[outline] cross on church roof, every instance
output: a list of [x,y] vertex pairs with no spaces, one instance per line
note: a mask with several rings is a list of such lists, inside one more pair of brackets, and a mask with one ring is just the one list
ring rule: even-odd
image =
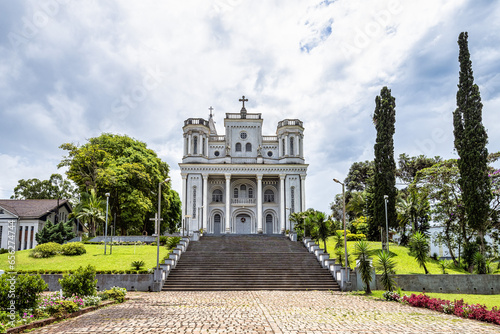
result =
[[214,117],[213,116],[212,111],[215,109],[211,106],[208,108],[210,112],[210,118]]
[[243,98],[238,100],[243,103],[242,109],[245,109],[245,102],[249,101],[248,100],[247,98],[246,100],[244,95],[241,97]]

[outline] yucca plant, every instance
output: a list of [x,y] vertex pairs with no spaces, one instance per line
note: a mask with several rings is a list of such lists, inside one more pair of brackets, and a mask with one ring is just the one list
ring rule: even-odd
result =
[[377,260],[375,263],[375,267],[378,271],[382,272],[380,279],[381,283],[386,291],[392,291],[395,287],[395,282],[391,276],[395,273],[394,269],[396,265],[392,258],[392,254],[387,251],[379,251],[377,254]]
[[475,272],[478,274],[487,274],[488,272],[488,268],[486,258],[481,252],[476,252],[474,255],[473,262],[475,266]]
[[367,241],[358,241],[355,245],[355,249],[354,254],[358,263],[358,267],[362,280],[365,285],[365,294],[371,294],[370,282],[372,281],[372,267],[370,259],[372,252]]
[[447,262],[444,260],[440,260],[439,262],[439,266],[441,269],[443,274],[446,274]]

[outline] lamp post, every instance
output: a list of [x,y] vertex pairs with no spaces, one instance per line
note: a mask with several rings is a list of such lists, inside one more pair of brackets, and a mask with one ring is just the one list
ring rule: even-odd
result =
[[107,239],[107,235],[108,217],[108,211],[109,199],[110,193],[107,193],[105,194],[106,198],[106,211],[105,228],[105,232],[104,240],[105,246],[104,253],[106,256]]
[[155,231],[157,235],[157,264],[156,269],[157,277],[157,281],[161,281],[159,273],[159,263],[160,243],[160,234],[161,214],[161,185],[170,181],[170,178],[167,178],[167,179],[159,183],[158,194],[158,207],[157,222],[156,231]]
[[388,195],[384,195],[385,209],[386,227],[386,246],[388,253],[389,251],[389,245],[388,228],[388,218],[387,211]]
[[333,181],[337,183],[342,185],[343,205],[343,217],[344,237],[344,241],[345,261],[346,275],[346,279],[347,279],[349,271],[348,268],[348,263],[347,246],[346,227],[345,208],[345,187],[344,183],[343,183],[338,180],[334,178]]

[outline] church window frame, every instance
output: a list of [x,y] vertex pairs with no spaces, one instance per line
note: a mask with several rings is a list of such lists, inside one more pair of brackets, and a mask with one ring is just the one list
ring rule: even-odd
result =
[[202,138],[202,155],[204,155],[205,157],[206,153],[205,147],[206,143],[206,139],[204,138]]
[[246,152],[252,152],[252,144],[250,143],[246,143],[246,144],[245,148]]
[[285,142],[285,139],[282,139],[282,156],[286,155],[285,154],[285,144],[286,146]]
[[234,188],[233,193],[233,198],[237,199],[239,194],[238,192],[238,188]]
[[254,188],[250,187],[248,189],[248,198],[253,199],[253,189]]
[[237,152],[241,152],[242,151],[242,147],[241,143],[237,142],[239,143],[236,143],[235,147],[235,151]]
[[223,194],[222,190],[218,189],[215,189],[212,193],[212,202],[219,203],[223,203]]
[[290,156],[294,156],[294,137],[290,137],[289,142],[290,140],[290,150],[289,154]]
[[275,194],[273,190],[271,189],[266,189],[264,192],[264,202],[269,203],[274,203],[275,201]]
[[247,132],[243,131],[241,132],[240,133],[240,138],[243,140],[247,139],[248,135]]
[[199,137],[195,136],[193,138],[193,153],[194,155],[198,154],[198,138]]

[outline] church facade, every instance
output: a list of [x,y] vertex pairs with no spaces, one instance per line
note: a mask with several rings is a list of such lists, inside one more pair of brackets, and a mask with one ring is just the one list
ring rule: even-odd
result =
[[279,234],[292,229],[288,218],[291,213],[305,211],[305,183],[307,168],[304,158],[303,146],[304,130],[303,123],[297,119],[284,119],[278,123],[275,135],[262,135],[263,120],[261,113],[248,113],[245,107],[245,96],[239,101],[244,103],[239,113],[226,113],[224,120],[224,135],[219,135],[216,130],[211,107],[209,119],[191,118],[184,121],[183,133],[184,139],[183,162],[179,164],[182,178],[182,200],[183,231],[188,234],[201,230],[209,234]]

